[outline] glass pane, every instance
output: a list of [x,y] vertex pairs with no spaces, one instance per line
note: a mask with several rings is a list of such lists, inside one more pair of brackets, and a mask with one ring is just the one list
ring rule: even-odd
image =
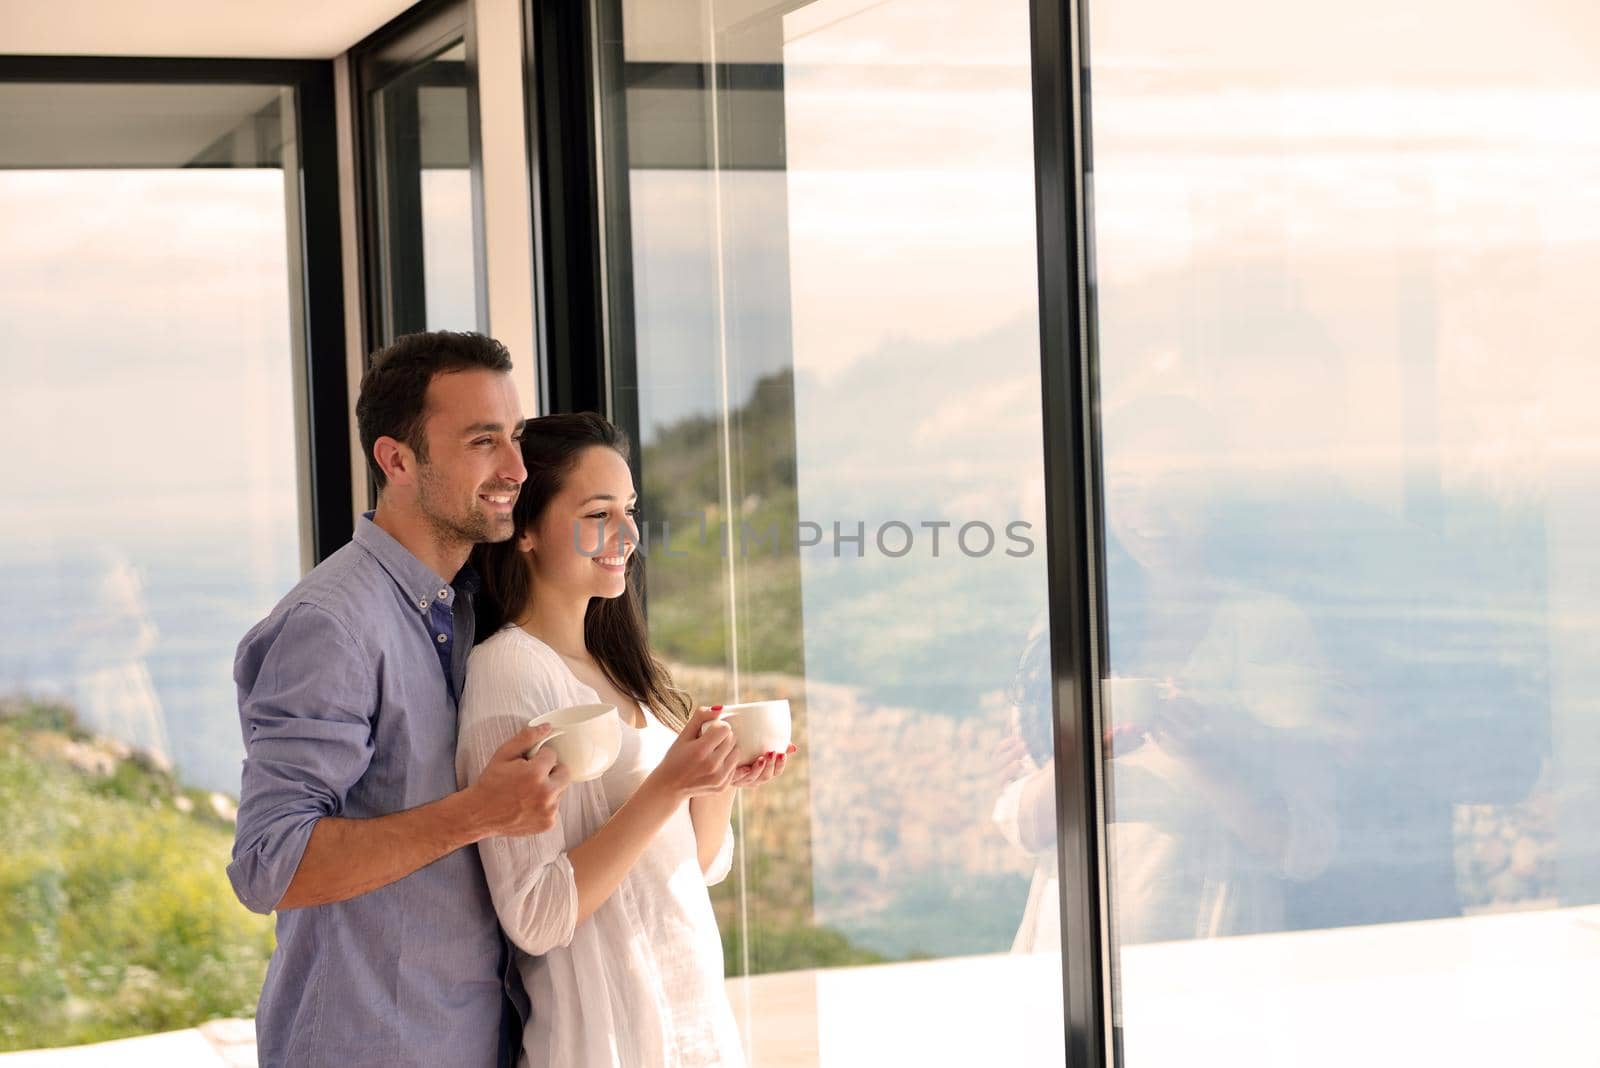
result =
[[0,474],[0,577],[8,607],[0,621],[0,1049],[70,1044],[189,1026],[214,1017],[251,1016],[271,949],[271,922],[238,908],[224,873],[242,756],[230,670],[236,640],[300,575],[302,545],[296,422],[298,215],[293,92],[280,86],[0,85],[0,319],[7,387],[0,445],[12,460]]
[[1300,6],[1233,0],[1215,6],[1139,0],[1093,5],[1094,174],[1109,631],[1108,839],[1126,1065],[1590,1065],[1600,1034],[1593,1006],[1600,926],[1600,703],[1597,528],[1600,425],[1592,413],[1600,316],[1589,293],[1600,262],[1599,18],[1592,7],[1561,2]]
[[802,750],[782,779],[742,799],[736,876],[714,890],[732,996],[755,1065],[1061,1063],[1061,992],[1046,628],[1028,16],[1026,3],[769,3],[678,2],[601,6],[602,27],[620,19],[621,63],[603,70],[610,111],[627,125],[606,129],[613,336],[637,339],[611,352],[616,411],[638,412],[652,638],[691,693],[704,702],[789,697]]
[[469,107],[464,44],[458,42],[437,55],[399,75],[373,93],[377,123],[381,216],[379,241],[384,253],[384,287],[386,339],[419,330],[479,330],[476,232],[474,227],[469,142]]

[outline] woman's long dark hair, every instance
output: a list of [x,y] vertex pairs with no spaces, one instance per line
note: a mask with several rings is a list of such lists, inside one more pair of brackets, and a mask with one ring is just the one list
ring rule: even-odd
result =
[[1011,701],[1017,729],[1031,759],[1037,767],[1042,767],[1054,756],[1053,729],[1053,684],[1050,660],[1050,630],[1043,623],[1034,625],[1027,638],[1016,670],[1010,683],[1008,696]]
[[[522,615],[533,595],[531,568],[515,544],[527,528],[536,525],[575,467],[584,450],[597,446],[610,448],[627,461],[631,451],[626,435],[599,414],[588,412],[545,416],[527,421],[520,446],[528,474],[513,508],[514,534],[508,541],[475,546],[471,560],[482,581],[482,590],[475,602],[478,641],[485,639]],[[637,551],[629,553],[624,594],[614,598],[593,597],[587,609],[584,626],[585,645],[613,685],[647,707],[667,726],[680,731],[691,713],[690,695],[675,686],[664,664],[651,653],[639,591],[643,581],[644,556]]]

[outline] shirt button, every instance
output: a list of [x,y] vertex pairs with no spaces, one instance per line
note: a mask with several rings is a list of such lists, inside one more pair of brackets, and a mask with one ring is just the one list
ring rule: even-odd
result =
[[437,634],[437,641],[441,644],[445,644],[448,640],[447,635],[443,633]]
[[425,598],[419,599],[418,604],[419,609],[426,610],[429,605],[429,601]]
[[449,594],[448,588],[441,588],[438,592],[437,597],[442,600],[447,598]]

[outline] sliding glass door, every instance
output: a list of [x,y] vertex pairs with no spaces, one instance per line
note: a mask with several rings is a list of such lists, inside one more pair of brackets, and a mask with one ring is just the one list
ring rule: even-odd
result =
[[1600,1034],[1593,1003],[1600,960],[1600,679],[1599,420],[1594,416],[1600,313],[1590,295],[1600,264],[1599,15],[1573,3],[1280,5],[1244,0],[1201,6],[1141,0],[1090,5],[1094,226],[1107,609],[1105,799],[1117,1010],[1129,1068],[1195,1063],[1237,1066],[1591,1064]]
[[601,4],[594,10],[601,60],[610,404],[639,437],[652,638],[700,702],[786,697],[796,706],[800,751],[784,780],[742,800],[740,867],[715,894],[734,1000],[755,1065],[1060,1063],[1062,1046],[1049,653],[1045,573],[1028,23],[1026,4],[817,2],[756,5],[687,2]]

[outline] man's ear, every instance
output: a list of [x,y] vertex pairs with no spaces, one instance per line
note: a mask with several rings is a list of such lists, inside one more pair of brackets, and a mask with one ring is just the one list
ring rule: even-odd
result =
[[409,446],[395,438],[387,436],[380,436],[373,445],[374,459],[390,485],[412,485],[415,481],[418,464],[414,452]]

